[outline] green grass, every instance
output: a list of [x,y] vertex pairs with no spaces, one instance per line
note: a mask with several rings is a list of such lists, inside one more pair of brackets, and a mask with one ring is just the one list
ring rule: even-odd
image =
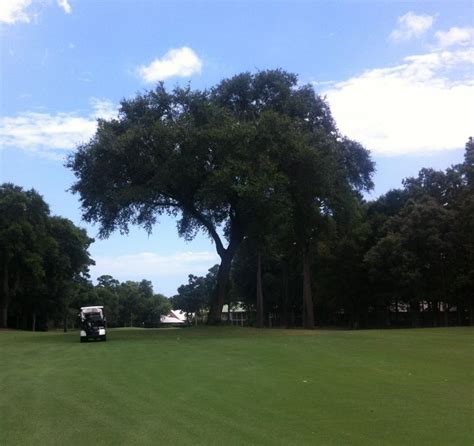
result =
[[458,445],[472,446],[474,442],[474,330],[469,328],[369,331],[336,331],[264,330],[224,327],[151,330],[129,329],[109,330],[108,342],[81,344],[77,333],[0,332],[0,445],[130,445],[134,444],[205,445]]

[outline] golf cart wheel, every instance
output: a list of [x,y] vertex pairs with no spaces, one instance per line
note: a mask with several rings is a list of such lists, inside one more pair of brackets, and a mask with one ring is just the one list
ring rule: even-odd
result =
[[105,335],[101,337],[101,340],[105,342],[106,340],[106,335]]
[[81,343],[83,343],[87,341],[87,338],[81,337],[80,340]]

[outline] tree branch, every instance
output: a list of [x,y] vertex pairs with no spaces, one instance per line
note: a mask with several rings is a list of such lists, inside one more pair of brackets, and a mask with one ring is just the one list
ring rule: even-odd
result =
[[216,244],[216,249],[218,254],[221,258],[226,255],[227,250],[224,246],[221,239],[216,230],[214,226],[203,214],[198,211],[191,205],[185,205],[184,207],[186,211],[190,213],[196,220],[204,226],[213,239]]

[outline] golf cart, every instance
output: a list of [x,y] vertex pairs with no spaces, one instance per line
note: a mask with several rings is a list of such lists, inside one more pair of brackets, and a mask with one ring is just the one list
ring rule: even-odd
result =
[[81,322],[80,341],[85,342],[92,339],[106,341],[106,319],[103,312],[103,306],[89,306],[87,307],[81,307],[80,318]]

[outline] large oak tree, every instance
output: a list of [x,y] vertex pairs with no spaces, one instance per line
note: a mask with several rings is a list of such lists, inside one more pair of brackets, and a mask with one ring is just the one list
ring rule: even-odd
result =
[[[72,155],[67,164],[78,178],[71,190],[80,195],[85,221],[100,223],[100,236],[106,237],[115,230],[127,232],[130,224],[140,225],[150,232],[160,215],[167,214],[178,217],[178,233],[190,241],[199,230],[203,230],[212,238],[221,261],[209,316],[210,323],[219,323],[228,285],[232,259],[251,225],[248,209],[278,193],[286,193],[295,204],[293,215],[298,219],[299,237],[305,257],[305,279],[309,278],[307,238],[321,209],[330,213],[341,191],[357,187],[369,187],[372,164],[366,151],[361,146],[340,137],[325,101],[315,94],[312,86],[299,86],[295,75],[279,70],[269,70],[254,74],[244,73],[223,81],[214,88],[202,91],[179,87],[168,93],[161,83],[153,90],[122,102],[118,118],[108,121],[100,120],[95,136]],[[305,284],[306,303],[310,306],[311,290]],[[285,191],[281,192],[281,184],[287,184]]]

